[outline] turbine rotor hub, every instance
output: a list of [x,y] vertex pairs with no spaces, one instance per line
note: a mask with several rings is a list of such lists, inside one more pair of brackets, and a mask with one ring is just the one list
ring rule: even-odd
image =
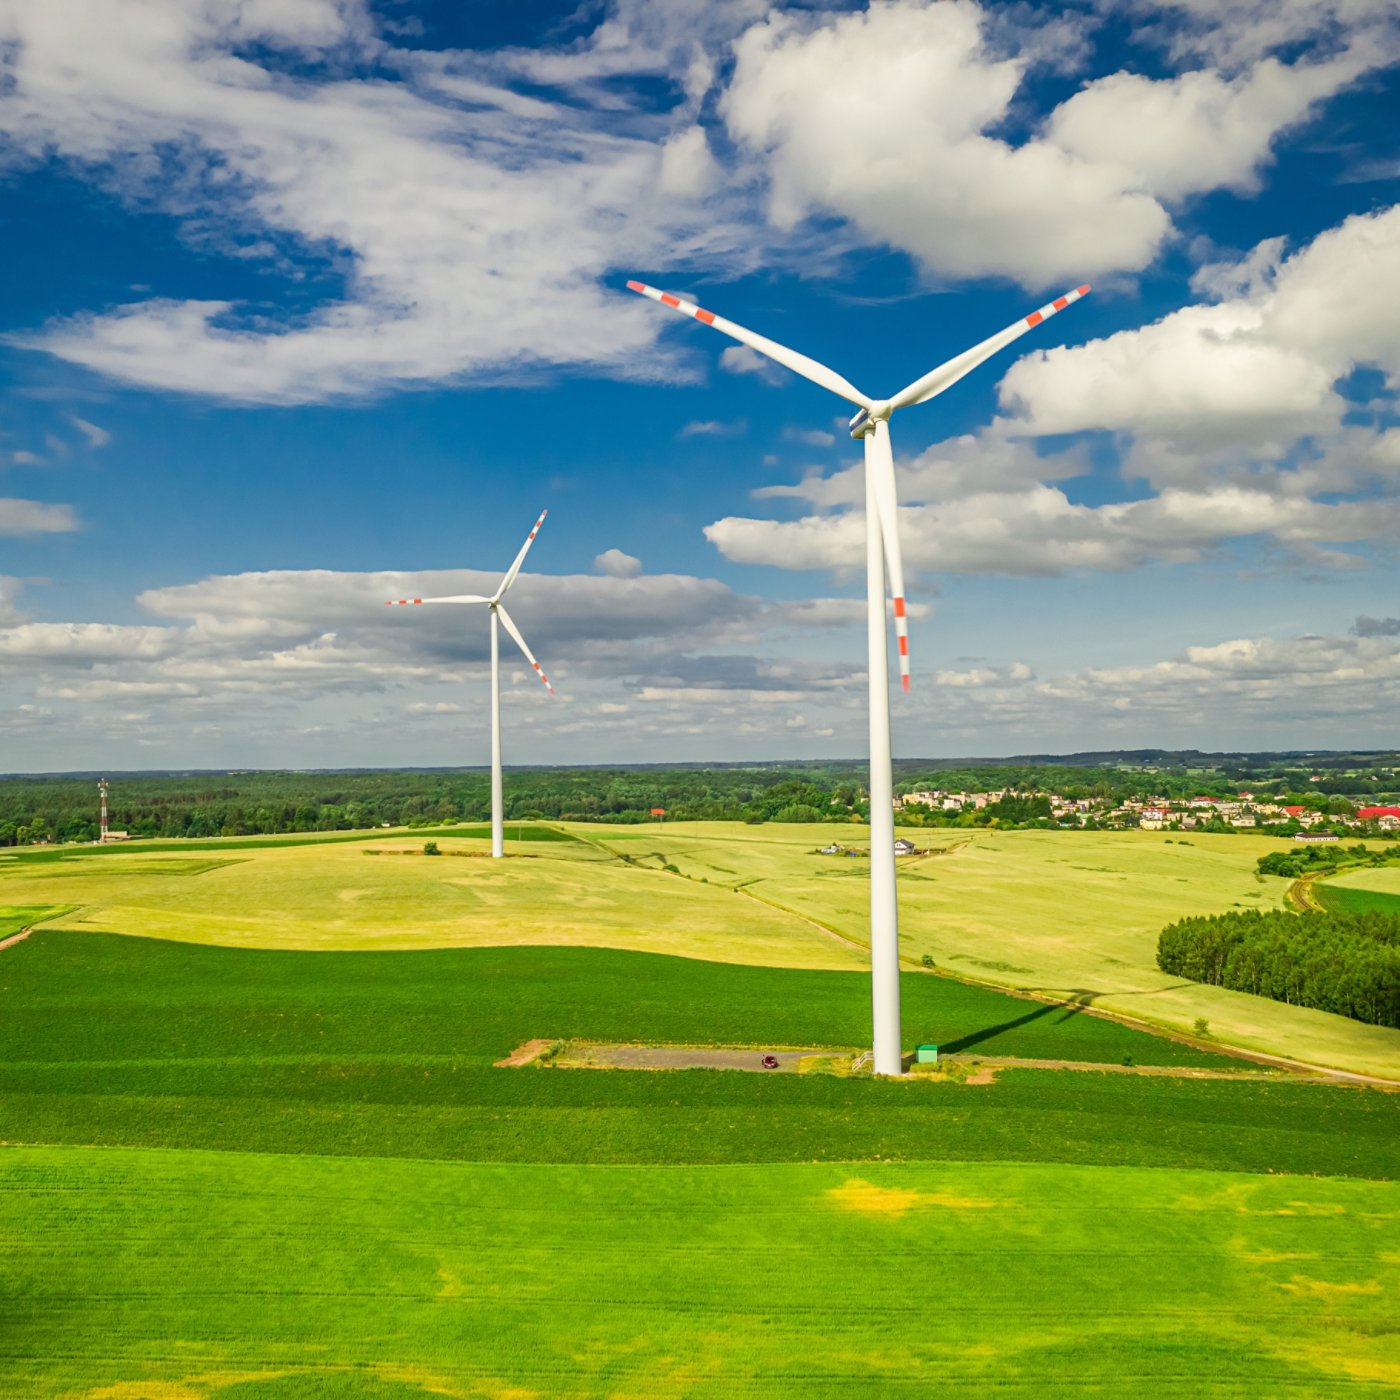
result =
[[852,438],[859,440],[871,434],[877,421],[888,421],[893,411],[890,401],[879,401],[868,408],[863,408],[849,420],[848,428]]

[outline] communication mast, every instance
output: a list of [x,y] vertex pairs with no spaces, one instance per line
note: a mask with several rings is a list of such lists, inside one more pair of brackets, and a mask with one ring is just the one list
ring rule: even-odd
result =
[[99,780],[98,787],[100,799],[100,830],[99,843],[107,843],[109,831],[108,822],[108,782],[105,777]]

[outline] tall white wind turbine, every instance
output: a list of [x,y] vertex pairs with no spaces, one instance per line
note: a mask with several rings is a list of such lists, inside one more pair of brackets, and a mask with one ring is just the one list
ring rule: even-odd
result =
[[519,573],[527,554],[547,515],[543,510],[493,596],[465,595],[389,600],[386,605],[454,604],[485,604],[490,608],[491,712],[492,761],[491,770],[492,812],[492,857],[503,857],[503,797],[499,670],[499,626],[504,626],[552,696],[554,689],[504,606],[503,599]]
[[889,424],[892,412],[935,398],[1006,345],[1091,291],[1087,284],[1071,291],[917,379],[890,399],[872,400],[832,369],[681,298],[632,280],[627,288],[699,320],[857,406],[849,425],[851,436],[864,441],[866,503],[871,835],[871,945],[874,1072],[894,1076],[902,1073],[897,910],[888,675],[887,628],[884,585],[888,574],[903,690],[910,688],[907,618],[897,513],[898,505]]

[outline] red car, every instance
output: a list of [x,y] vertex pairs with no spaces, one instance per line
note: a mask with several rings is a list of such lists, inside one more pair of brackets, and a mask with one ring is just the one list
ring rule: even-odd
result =
[[779,1062],[776,1056],[770,1053],[763,1056],[761,1063],[763,1068],[768,1069],[774,1069],[779,1068]]

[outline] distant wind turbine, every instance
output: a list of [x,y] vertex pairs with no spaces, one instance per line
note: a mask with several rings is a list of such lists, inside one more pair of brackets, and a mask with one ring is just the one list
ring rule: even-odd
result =
[[859,409],[848,425],[852,438],[864,440],[866,502],[871,838],[871,939],[874,1072],[895,1076],[902,1072],[899,984],[898,931],[888,676],[887,628],[884,584],[888,571],[903,690],[910,688],[907,616],[897,514],[898,506],[889,424],[893,411],[935,398],[1006,345],[1091,291],[1087,284],[1071,291],[919,378],[888,400],[872,400],[832,369],[681,298],[632,280],[627,288],[703,322],[853,404]]
[[492,796],[492,857],[503,857],[503,795],[500,708],[498,622],[510,634],[551,695],[556,692],[504,606],[503,599],[519,573],[528,552],[546,517],[548,511],[543,511],[493,596],[465,595],[389,600],[386,605],[454,604],[485,604],[490,608],[491,674],[491,724],[492,746],[491,786]]

